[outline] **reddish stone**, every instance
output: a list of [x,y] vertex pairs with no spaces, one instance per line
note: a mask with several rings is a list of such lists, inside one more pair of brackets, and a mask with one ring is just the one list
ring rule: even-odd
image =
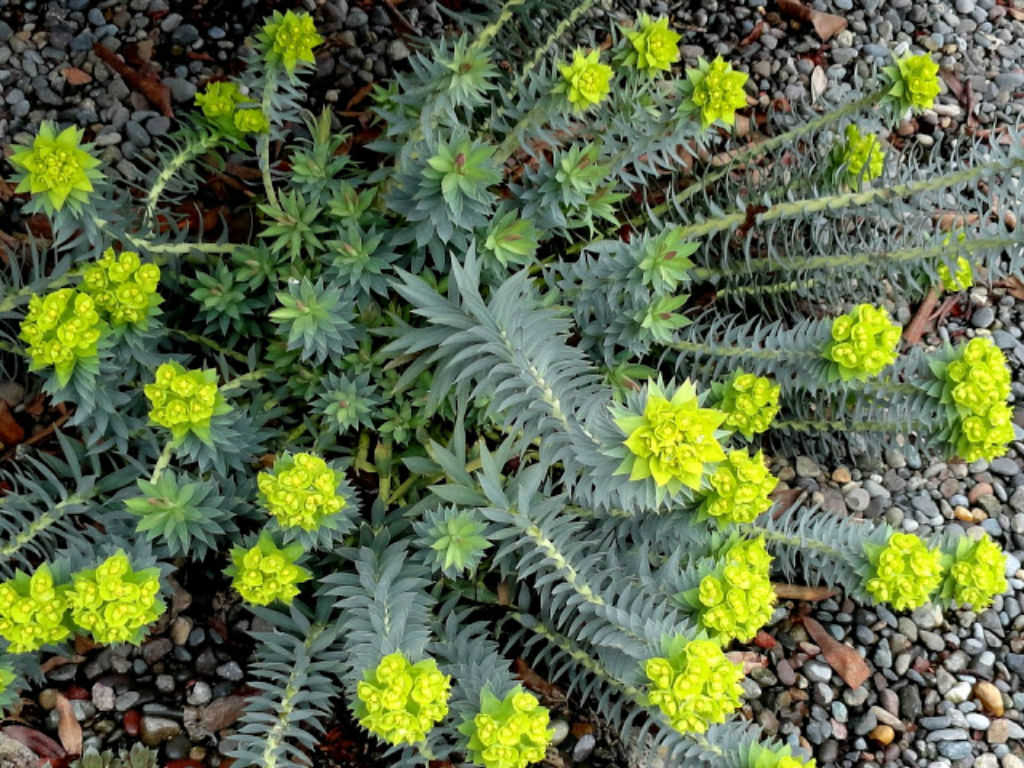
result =
[[135,736],[139,734],[140,728],[141,716],[138,711],[132,709],[125,712],[123,722],[125,730],[128,735]]

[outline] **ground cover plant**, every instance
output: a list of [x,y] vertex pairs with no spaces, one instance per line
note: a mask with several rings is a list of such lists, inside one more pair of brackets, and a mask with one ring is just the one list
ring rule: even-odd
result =
[[[907,611],[930,601],[983,607],[1006,588],[1003,555],[992,541],[947,535],[928,540],[868,522],[775,502],[766,452],[876,452],[897,434],[913,436],[925,451],[968,460],[998,456],[1014,436],[1003,353],[984,337],[932,351],[908,344],[884,305],[891,296],[958,290],[1020,269],[1021,236],[1007,210],[1018,196],[1024,153],[1019,136],[924,154],[885,146],[879,129],[931,105],[939,89],[936,65],[924,54],[893,58],[867,94],[817,113],[778,114],[771,139],[748,145],[731,138],[747,77],[720,58],[677,72],[679,35],[666,20],[642,16],[608,32],[607,45],[569,51],[559,42],[590,5],[510,1],[491,18],[462,18],[465,35],[431,44],[392,86],[374,93],[377,137],[363,150],[325,114],[304,112],[303,78],[322,39],[304,13],[274,13],[255,34],[247,69],[235,80],[209,83],[196,97],[196,111],[158,156],[144,184],[129,184],[98,164],[78,128],[50,124],[8,157],[27,212],[45,215],[50,231],[29,253],[10,253],[0,299],[0,346],[4,375],[28,374],[69,416],[52,444],[5,467],[0,517],[0,680],[8,697],[39,674],[40,657],[84,634],[98,643],[140,643],[162,610],[168,575],[185,560],[222,571],[269,630],[256,633],[259,688],[243,716],[234,766],[304,766],[337,696],[369,734],[392,747],[395,766],[456,759],[492,768],[517,768],[543,759],[551,736],[546,710],[510,671],[516,654],[592,703],[638,752],[697,764],[791,768],[813,762],[735,717],[744,670],[727,649],[753,637],[774,611],[772,578],[835,585],[860,599]],[[258,170],[243,205],[250,227],[210,230],[184,206],[201,175],[249,161]]]

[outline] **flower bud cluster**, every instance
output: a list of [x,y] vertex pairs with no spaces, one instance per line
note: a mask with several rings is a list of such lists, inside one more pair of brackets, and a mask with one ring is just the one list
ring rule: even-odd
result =
[[71,587],[67,595],[74,623],[89,632],[98,643],[141,642],[144,627],[158,619],[165,607],[159,596],[159,570],[154,568],[134,571],[126,554],[119,550],[95,568],[73,574]]
[[861,134],[857,126],[851,123],[845,128],[845,141],[837,147],[833,157],[834,167],[845,167],[845,181],[851,185],[867,182],[880,176],[883,170],[885,153],[877,136],[873,133]]
[[263,46],[264,54],[269,62],[282,65],[289,75],[293,74],[298,64],[314,64],[315,60],[312,49],[322,43],[324,39],[317,31],[312,17],[307,13],[288,10],[283,14],[277,11],[267,20],[258,36]]
[[586,54],[579,48],[574,51],[572,63],[558,65],[564,81],[558,85],[559,89],[565,93],[568,100],[576,110],[581,111],[598,104],[607,97],[610,91],[610,82],[613,72],[611,67],[600,62],[600,51],[595,49]]
[[150,418],[152,422],[169,429],[176,440],[183,438],[190,431],[208,438],[211,419],[223,404],[223,399],[218,390],[215,370],[187,370],[176,361],[159,365],[154,382],[145,386],[144,391],[151,404]]
[[888,94],[902,110],[911,109],[918,112],[932,108],[934,101],[940,90],[938,74],[939,66],[928,54],[914,55],[909,53],[896,60],[895,64],[883,68],[884,73],[888,76],[891,87]]
[[948,587],[949,596],[961,606],[969,606],[976,611],[984,610],[991,604],[994,596],[1004,593],[1008,586],[1005,576],[1006,558],[1003,551],[986,535],[975,541],[963,536],[958,542],[957,549],[948,568],[944,587]]
[[644,13],[639,16],[633,29],[623,29],[624,34],[629,43],[623,64],[651,74],[661,71],[668,71],[680,57],[678,46],[681,36],[669,27],[667,17],[652,19],[648,14]]
[[957,357],[945,366],[942,398],[950,407],[949,414],[953,430],[952,439],[954,451],[965,460],[991,459],[1003,454],[1008,443],[1013,440],[1012,411],[1006,401],[1010,393],[1010,375],[1003,352],[988,338],[976,337],[962,347]]
[[831,342],[826,346],[824,357],[838,365],[838,373],[841,380],[864,379],[876,375],[895,360],[902,330],[890,317],[885,309],[866,304],[860,304],[851,312],[834,319],[831,330]]
[[692,89],[690,100],[700,112],[702,124],[705,129],[717,120],[729,125],[735,124],[735,111],[748,106],[744,87],[749,75],[732,69],[731,65],[719,55],[710,63],[700,58],[697,69],[687,69],[686,74]]
[[675,729],[682,733],[704,733],[710,724],[724,722],[728,715],[740,706],[742,666],[730,661],[715,641],[699,639],[686,643],[681,650],[666,657],[657,657],[646,660],[645,670],[650,683],[648,697],[650,704],[659,708]]
[[263,534],[252,548],[235,547],[230,552],[232,563],[224,572],[233,578],[232,585],[246,601],[258,605],[267,605],[277,601],[289,604],[299,591],[298,585],[310,579],[311,573],[295,563],[303,553],[302,545],[294,544],[282,549],[277,546],[269,535]]
[[28,343],[27,350],[33,370],[54,366],[59,384],[63,386],[69,381],[78,362],[96,357],[98,343],[105,329],[93,299],[69,287],[52,292],[44,297],[31,296],[27,314],[21,325],[20,338]]
[[376,669],[365,671],[363,680],[357,685],[357,700],[354,706],[356,718],[369,731],[390,744],[412,744],[422,741],[430,730],[447,715],[450,684],[450,677],[441,672],[433,659],[425,659],[412,665],[402,653],[396,652],[383,657]]
[[144,325],[151,307],[156,305],[160,300],[156,292],[160,277],[160,268],[153,263],[142,264],[137,252],[123,251],[116,257],[113,248],[107,248],[97,262],[84,270],[82,288],[85,293],[92,297],[97,307],[106,314],[113,325]]
[[738,369],[721,389],[719,402],[717,408],[727,414],[723,427],[737,430],[749,440],[755,435],[767,431],[779,410],[780,386],[769,378],[761,377]]
[[262,110],[252,105],[254,101],[243,94],[236,83],[229,81],[217,81],[208,83],[204,91],[196,94],[194,103],[201,108],[203,115],[223,133],[227,134],[246,133],[262,133],[269,130],[269,120]]
[[272,471],[260,473],[258,477],[258,488],[269,512],[282,527],[298,527],[308,531],[318,530],[324,519],[341,511],[347,504],[346,499],[337,490],[343,479],[343,473],[328,466],[322,458],[306,453],[283,456],[276,461]]
[[864,585],[867,592],[878,602],[888,602],[898,610],[915,609],[925,604],[942,582],[941,552],[937,549],[928,549],[922,539],[911,534],[893,533],[884,547],[866,546],[866,553],[872,567]]
[[772,501],[769,497],[778,482],[768,469],[761,451],[751,457],[744,449],[729,452],[725,461],[718,464],[710,478],[711,492],[706,494],[700,509],[701,513],[715,519],[720,526],[736,523],[749,523],[771,507]]
[[0,636],[7,640],[9,653],[18,653],[34,651],[44,646],[58,643],[70,636],[71,628],[66,618],[68,606],[67,586],[56,586],[48,565],[44,563],[30,577],[19,571],[14,578],[0,584]]
[[486,768],[525,768],[527,764],[542,761],[553,734],[548,728],[549,720],[548,710],[540,705],[534,696],[518,687],[500,700],[485,689],[481,694],[481,711],[471,720],[462,725],[459,730],[469,737],[468,749],[470,760]]
[[744,643],[754,637],[760,628],[770,620],[777,599],[770,580],[771,557],[767,551],[762,537],[747,541],[740,540],[730,546],[719,560],[715,570],[703,577],[698,588],[698,598],[702,609],[699,615],[700,624],[724,643],[736,638]]

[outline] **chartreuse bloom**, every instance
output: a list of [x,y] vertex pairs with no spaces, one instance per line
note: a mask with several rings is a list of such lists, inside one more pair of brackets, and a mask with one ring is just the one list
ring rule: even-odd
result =
[[[210,120],[220,125],[229,125],[232,117],[238,105],[252,100],[242,93],[237,83],[230,81],[215,81],[208,83],[203,91],[196,93],[194,98],[196,106],[200,107],[204,116]],[[226,119],[228,123],[222,123]]]
[[161,299],[157,292],[160,276],[160,268],[153,263],[142,264],[137,252],[123,251],[117,256],[112,248],[107,248],[100,259],[83,271],[82,291],[93,298],[97,307],[114,326],[132,325],[145,327],[152,309],[160,304]]
[[468,737],[468,755],[473,762],[486,768],[525,768],[527,764],[542,761],[554,732],[548,729],[549,714],[547,709],[541,706],[535,697],[518,686],[500,700],[485,687],[481,692],[481,704],[479,713],[459,726],[459,731]]
[[994,596],[1004,593],[1009,588],[1005,576],[1006,558],[1003,552],[986,534],[975,540],[965,536],[957,540],[955,551],[945,558],[946,573],[942,588],[942,596],[963,606],[968,606],[977,612],[986,609],[991,603]]
[[439,670],[435,661],[428,658],[412,664],[401,652],[395,652],[383,657],[375,670],[364,670],[363,680],[357,685],[357,699],[353,705],[354,714],[361,725],[384,741],[394,745],[417,743],[425,739],[428,732],[447,715],[451,678]]
[[144,391],[151,404],[150,419],[153,423],[170,429],[174,441],[179,442],[191,433],[207,444],[211,442],[210,427],[212,417],[228,412],[230,408],[217,387],[217,373],[212,370],[187,370],[176,361],[159,365],[154,382],[145,386]]
[[720,527],[735,523],[750,523],[771,507],[772,501],[769,496],[775,488],[778,482],[766,466],[763,453],[759,451],[755,456],[750,456],[744,449],[729,452],[725,461],[718,464],[710,478],[711,491],[706,494],[699,510],[701,515],[714,518]]
[[48,565],[44,563],[30,576],[18,570],[13,578],[0,584],[0,634],[9,644],[7,650],[12,653],[23,653],[37,650],[44,646],[59,643],[69,636],[71,628],[67,618],[68,602],[66,585],[55,585],[53,576]]
[[698,63],[698,67],[686,70],[687,81],[684,85],[692,110],[700,112],[702,125],[705,129],[717,120],[731,126],[735,124],[735,111],[748,106],[744,87],[749,75],[745,73],[733,70],[730,64],[719,55],[710,63],[701,58]]
[[718,399],[717,408],[727,414],[722,427],[739,431],[747,440],[751,440],[755,434],[765,432],[770,426],[779,410],[780,386],[769,378],[757,376],[739,369],[722,385],[713,387],[713,394]]
[[702,578],[695,596],[699,606],[699,623],[713,636],[724,644],[733,639],[745,642],[753,638],[761,627],[768,622],[773,612],[776,598],[770,579],[771,556],[767,552],[763,538],[748,540],[737,540],[729,546],[717,560],[715,569]]
[[634,29],[624,28],[623,32],[628,41],[622,61],[625,65],[649,74],[670,70],[672,65],[680,59],[678,46],[681,36],[669,27],[667,16],[655,20],[645,13],[639,16]]
[[958,256],[956,262],[956,270],[954,274],[946,263],[939,263],[937,270],[942,287],[948,292],[956,292],[965,290],[973,285],[973,270],[970,262],[965,256]]
[[649,704],[660,709],[675,729],[681,733],[704,733],[711,724],[723,722],[739,706],[742,692],[740,681],[743,676],[742,666],[729,660],[717,642],[705,639],[688,640],[680,635],[666,643],[665,656],[648,659],[645,663],[645,672],[650,682],[648,694]]
[[299,453],[292,455],[285,455],[277,459],[271,471],[259,473],[257,483],[261,497],[269,512],[282,528],[297,527],[310,532],[319,529],[327,519],[337,514],[347,506],[348,502],[340,489],[344,479],[344,473],[329,466],[322,458],[306,453]]
[[242,133],[265,133],[269,131],[270,127],[269,119],[262,110],[255,108],[244,108],[235,112],[233,116],[233,124],[236,130]]
[[103,644],[124,642],[138,644],[143,640],[145,627],[159,618],[166,606],[159,596],[159,571],[156,567],[134,571],[127,555],[119,550],[94,569],[77,572],[72,575],[72,584],[67,597],[74,623],[91,634],[95,641]]
[[831,329],[831,339],[825,348],[823,356],[835,364],[835,372],[842,381],[853,379],[866,379],[879,373],[896,359],[901,333],[901,327],[893,321],[885,309],[861,303],[850,312],[834,319]]
[[897,59],[894,64],[884,67],[883,71],[890,83],[888,95],[901,110],[911,109],[918,112],[932,107],[940,89],[938,74],[938,65],[928,54],[914,55],[909,53]]
[[323,42],[323,37],[317,32],[312,17],[307,13],[288,10],[283,14],[276,10],[266,22],[258,35],[268,62],[282,65],[289,75],[293,74],[298,64],[313,64],[315,60],[312,49]]
[[815,759],[804,760],[793,755],[789,745],[783,745],[776,749],[773,749],[755,742],[751,747],[744,768],[817,768]]
[[976,337],[959,349],[948,363],[937,362],[931,366],[940,383],[936,385],[940,399],[947,405],[947,415],[951,431],[950,440],[956,453],[967,462],[982,458],[991,459],[1004,453],[1007,444],[1013,440],[1012,411],[1006,402],[1010,392],[1010,375],[1003,352],[988,338]]
[[83,130],[72,125],[58,133],[56,125],[50,121],[42,121],[31,146],[15,145],[14,152],[9,159],[12,165],[21,170],[16,178],[19,182],[15,190],[19,193],[26,192],[38,197],[44,212],[49,215],[62,210],[66,204],[76,211],[88,201],[94,183],[103,176],[97,169],[100,161],[89,153],[90,145],[81,143]]
[[861,134],[859,128],[852,123],[845,128],[845,142],[840,144],[833,150],[832,161],[833,169],[844,168],[843,181],[852,186],[875,179],[882,174],[885,154],[880,141],[874,133]]
[[582,111],[603,101],[610,93],[610,82],[613,72],[611,67],[600,62],[600,51],[595,49],[586,54],[580,49],[575,49],[572,64],[563,63],[558,65],[563,78],[556,88],[558,92],[565,93],[568,100],[577,111]]
[[313,578],[310,572],[296,564],[304,552],[302,545],[295,543],[280,549],[265,531],[260,536],[258,542],[250,548],[234,547],[230,552],[232,563],[225,570],[225,574],[232,577],[232,585],[246,601],[258,605],[267,605],[277,601],[289,604],[299,591],[298,585]]
[[30,298],[28,311],[20,326],[20,338],[28,343],[27,353],[30,359],[30,370],[39,370],[53,365],[59,385],[64,387],[71,378],[77,365],[81,362],[93,360],[97,357],[97,345],[107,328],[96,310],[94,299],[69,287],[52,292],[44,297],[34,296]]
[[888,602],[898,610],[915,609],[925,604],[943,581],[941,562],[942,552],[938,549],[929,549],[921,539],[911,534],[893,533],[883,547],[866,542],[864,550],[870,564],[864,588],[877,602]]
[[616,408],[615,422],[626,436],[623,443],[627,450],[626,457],[617,469],[616,474],[628,473],[631,481],[653,478],[656,485],[675,493],[684,486],[699,489],[706,464],[724,460],[725,454],[715,433],[725,418],[725,414],[717,410],[701,408],[694,386],[687,379],[669,399],[656,382],[649,382],[646,402],[642,415],[623,408]]

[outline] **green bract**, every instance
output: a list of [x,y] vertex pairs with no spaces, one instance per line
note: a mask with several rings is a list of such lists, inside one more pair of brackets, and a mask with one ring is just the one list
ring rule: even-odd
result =
[[779,410],[780,385],[765,377],[760,377],[739,369],[723,384],[713,385],[712,393],[716,401],[716,408],[726,414],[722,427],[736,430],[748,440],[752,440],[754,436],[768,430]]
[[730,126],[735,124],[735,111],[747,107],[747,101],[744,87],[749,75],[745,73],[733,70],[730,64],[719,56],[709,63],[704,58],[699,59],[697,68],[686,69],[687,82],[683,83],[684,95],[688,97],[689,108],[700,113],[702,125],[705,129],[718,120]]
[[349,517],[340,513],[350,505],[346,495],[351,492],[346,486],[344,472],[331,467],[320,457],[308,453],[284,454],[276,460],[271,471],[259,473],[258,486],[261,498],[269,513],[282,529],[297,528],[307,532],[314,532],[324,528],[336,531],[350,526]]
[[573,59],[570,64],[562,63],[558,66],[564,80],[555,89],[564,94],[575,110],[582,111],[603,101],[610,93],[610,81],[614,72],[611,67],[600,62],[600,51],[595,49],[586,54],[579,48],[573,52]]
[[126,643],[140,644],[145,635],[145,627],[159,618],[165,609],[164,603],[159,597],[160,586],[158,569],[152,568],[134,571],[126,553],[119,551],[95,568],[75,573],[66,596],[74,623],[91,634],[95,641],[101,643]]
[[885,153],[877,136],[873,133],[861,134],[856,124],[849,124],[845,130],[845,142],[837,145],[832,154],[832,166],[836,169],[843,168],[843,181],[852,186],[856,186],[881,176],[884,165]]
[[713,518],[720,527],[735,523],[750,523],[772,506],[770,495],[777,485],[777,480],[766,467],[763,452],[759,451],[754,457],[743,450],[736,450],[729,453],[725,461],[717,465],[709,480],[711,492],[706,494],[700,508],[701,514]]
[[835,374],[842,380],[865,379],[878,374],[895,360],[902,330],[890,317],[885,309],[866,304],[860,304],[852,311],[834,319],[831,329],[831,338],[824,350],[824,357],[835,364]]
[[34,571],[31,577],[19,570],[12,579],[0,584],[0,636],[8,641],[7,652],[20,653],[38,650],[45,645],[53,645],[66,639],[71,634],[71,628],[66,616],[68,608],[67,586],[54,584],[54,580],[48,564],[44,563]]
[[266,22],[257,37],[263,46],[264,55],[269,63],[281,65],[290,76],[299,64],[313,64],[315,60],[312,49],[323,42],[323,38],[316,30],[313,18],[306,12],[297,13],[289,10],[282,14],[276,10]]
[[644,665],[649,684],[648,702],[662,711],[673,728],[682,733],[704,733],[711,724],[724,722],[727,716],[740,706],[742,666],[730,661],[716,642],[704,639],[687,640],[679,636],[666,643],[665,656],[648,659]]
[[940,90],[938,74],[939,66],[928,54],[914,55],[909,53],[896,60],[895,64],[884,67],[883,71],[890,83],[888,95],[901,110],[910,109],[917,112],[931,108]]
[[742,768],[817,768],[815,759],[804,760],[793,755],[791,748],[787,745],[772,749],[756,743],[751,749],[746,763]]
[[717,410],[701,408],[694,386],[688,380],[679,386],[669,400],[657,382],[649,381],[643,414],[637,414],[620,407],[614,409],[615,422],[626,436],[623,443],[629,452],[617,470],[620,475],[628,471],[631,482],[652,478],[657,486],[667,488],[672,494],[684,487],[700,489],[706,463],[722,461],[726,456],[715,433],[725,418],[725,414]]
[[210,426],[213,416],[228,412],[230,408],[217,387],[217,373],[212,370],[187,370],[177,362],[160,364],[157,370],[155,381],[145,386],[144,391],[152,406],[149,417],[152,422],[169,429],[175,442],[181,442],[190,432],[207,444],[211,443]]
[[967,606],[976,611],[982,611],[991,605],[993,597],[1004,593],[1009,588],[1005,577],[1006,556],[986,534],[975,540],[965,536],[958,539],[955,551],[945,564],[946,573],[942,588],[942,596],[963,606]]
[[40,201],[42,210],[49,215],[59,211],[67,204],[72,210],[77,211],[88,202],[94,183],[103,176],[96,168],[100,161],[89,153],[90,145],[80,143],[83,133],[82,129],[70,126],[59,132],[54,122],[43,120],[31,146],[15,145],[14,152],[9,159],[12,164],[21,170],[17,177],[18,183],[15,192],[29,192]]
[[1007,444],[1013,440],[1012,410],[1006,402],[1010,392],[1010,373],[1003,353],[989,338],[977,337],[953,352],[948,362],[935,361],[931,366],[939,382],[935,389],[942,402],[946,404],[949,427],[949,439],[957,454],[967,461],[995,458],[1004,452]]
[[459,726],[459,731],[468,737],[467,749],[471,760],[485,768],[525,768],[527,764],[542,761],[553,734],[548,728],[549,720],[548,710],[540,705],[535,697],[518,686],[502,699],[498,699],[489,689],[485,688],[480,693],[480,712]]
[[701,626],[724,645],[734,639],[745,642],[753,638],[761,627],[767,623],[773,612],[776,598],[770,579],[771,556],[767,553],[763,537],[747,541],[738,540],[727,547],[716,561],[714,570],[702,578],[695,597],[699,607],[699,619]]
[[265,133],[269,131],[270,127],[270,123],[268,118],[262,110],[255,108],[247,108],[236,111],[233,116],[233,125],[236,130],[242,133]]
[[60,386],[67,385],[79,363],[97,358],[97,346],[106,329],[96,309],[94,300],[90,296],[65,287],[43,297],[32,295],[29,304],[29,308],[20,330],[20,337],[28,343],[27,351],[31,361],[31,371],[53,366]]
[[680,59],[678,46],[681,36],[669,27],[667,16],[654,20],[645,12],[639,16],[633,29],[623,28],[623,32],[629,43],[622,58],[623,64],[649,74],[670,70],[672,65]]
[[162,301],[157,291],[160,278],[160,268],[152,263],[142,264],[138,254],[132,251],[123,251],[117,256],[112,248],[107,248],[97,262],[83,270],[82,291],[92,297],[97,307],[114,326],[133,325],[145,328],[151,313]]
[[236,83],[231,81],[216,81],[208,83],[204,90],[195,95],[195,102],[201,109],[204,116],[222,133],[230,135],[236,133],[235,116],[239,105],[253,101],[243,94]]
[[889,602],[896,610],[914,609],[924,605],[942,582],[941,552],[937,549],[929,549],[921,539],[911,534],[893,533],[885,546],[881,547],[869,543],[865,543],[865,553],[871,566],[863,587],[876,602]]
[[264,532],[260,536],[256,544],[249,548],[233,547],[230,552],[232,564],[225,569],[225,573],[232,578],[232,585],[246,601],[258,605],[268,605],[276,601],[290,603],[299,591],[298,585],[311,579],[313,574],[295,563],[305,554],[302,545],[297,543],[279,549],[269,534]]
[[954,274],[946,263],[939,263],[937,270],[942,287],[947,291],[954,292],[965,290],[973,285],[973,269],[969,260],[962,255],[956,258],[956,270]]
[[353,705],[353,713],[361,725],[376,736],[391,744],[413,744],[424,740],[428,732],[447,715],[450,684],[450,677],[442,673],[433,659],[424,659],[412,665],[400,651],[382,657],[376,669],[365,670],[356,690],[357,698]]

